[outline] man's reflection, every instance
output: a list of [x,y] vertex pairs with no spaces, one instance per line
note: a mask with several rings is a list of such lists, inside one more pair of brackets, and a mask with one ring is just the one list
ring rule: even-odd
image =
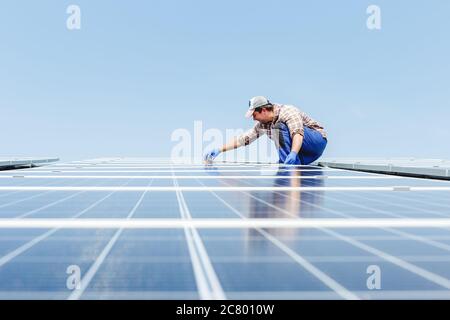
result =
[[[249,218],[308,218],[315,217],[318,213],[318,206],[321,205],[322,199],[321,195],[322,191],[308,191],[298,190],[280,191],[275,190],[271,191],[256,191],[250,192],[248,212]],[[323,173],[320,169],[316,170],[301,168],[303,167],[291,168],[293,167],[286,168],[280,167],[280,169],[276,174],[277,178],[273,180],[272,186],[277,187],[320,187],[324,185]],[[271,204],[272,206],[266,204]]]
[[[313,218],[320,217],[321,213],[320,209],[323,202],[322,191],[308,191],[298,190],[280,191],[274,190],[272,191],[257,191],[249,192],[248,203],[248,218],[284,219]],[[276,174],[277,178],[272,181],[272,186],[277,187],[319,187],[324,186],[324,175],[322,169],[317,169],[301,167],[280,167],[280,169]],[[264,230],[281,239],[291,239],[301,237],[303,229],[295,228],[268,228]],[[248,249],[261,250],[261,246],[269,245],[268,241],[249,241],[249,245]],[[255,239],[259,239],[263,240],[264,237],[255,229],[247,229],[247,236],[248,240]]]
[[[256,191],[236,192],[236,198],[229,203],[236,208],[235,200],[239,202],[246,201],[239,206],[239,212],[246,218],[271,219],[283,219],[316,218],[321,216],[321,209],[323,202],[323,191],[311,191],[297,190],[279,191],[275,189],[267,191]],[[220,179],[221,174],[214,165],[207,168],[208,175],[217,175],[219,185],[234,187],[245,186],[262,187],[319,187],[324,186],[325,177],[322,169],[314,167],[291,167],[280,166],[279,169],[266,178],[248,179]],[[249,228],[243,230],[246,251],[251,255],[258,255],[271,254],[273,245],[260,233],[256,229]],[[292,239],[300,237],[305,230],[297,228],[264,228],[265,231],[281,239]],[[226,193],[225,197],[231,196]]]

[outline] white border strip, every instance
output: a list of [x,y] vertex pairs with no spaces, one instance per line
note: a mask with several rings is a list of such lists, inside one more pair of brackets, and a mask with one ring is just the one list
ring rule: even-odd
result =
[[[339,169],[313,169],[315,168],[307,169],[276,169],[268,168],[250,169],[226,170],[210,168],[211,169],[205,168],[207,169],[178,170],[174,170],[174,173],[189,173],[193,172],[202,173],[233,172],[300,172],[298,173],[307,172],[312,172],[316,171],[321,172],[330,172],[343,171]],[[100,170],[96,168],[92,168],[95,170],[85,169],[87,170],[61,170],[56,168],[52,170],[45,169],[40,169],[32,168],[34,169],[18,170],[14,172],[22,172],[26,173],[30,172],[49,173],[61,172],[80,173],[170,173],[170,170]]]
[[[237,175],[202,175],[189,176],[175,176],[176,179],[211,179],[215,180],[220,179],[290,179],[345,179],[361,179],[365,180],[380,179],[404,179],[404,177],[396,176],[350,176],[352,175],[346,176],[345,175],[339,176],[318,175],[306,176],[293,176],[271,175],[247,175],[243,176]],[[161,175],[162,176],[154,175],[77,175],[23,175],[17,174],[15,175],[0,175],[0,179],[4,179],[8,178],[19,179],[23,178],[26,179],[30,178],[35,179],[173,179],[173,176]]]
[[286,187],[282,186],[278,187],[271,186],[261,187],[227,187],[207,186],[203,187],[189,186],[172,186],[168,187],[162,186],[110,186],[106,187],[98,186],[23,186],[1,186],[0,191],[84,191],[172,191],[170,192],[177,191],[450,191],[450,186],[441,187],[433,186],[418,186],[414,187],[404,186],[367,187]]
[[44,218],[40,219],[33,218],[27,219],[4,218],[6,219],[0,219],[0,228],[54,228],[77,229],[135,229],[188,228],[206,228],[227,229],[231,228],[235,229],[240,228],[384,228],[388,227],[393,228],[435,228],[450,227],[450,218],[444,218],[426,219],[428,218],[408,219],[385,218],[377,219],[341,219],[337,218],[325,219],[292,219],[288,218],[284,219],[261,219],[257,218],[247,219],[221,218],[222,219],[149,219],[145,218],[133,219],[110,219],[106,218],[94,219],[78,219],[64,218],[48,219]]

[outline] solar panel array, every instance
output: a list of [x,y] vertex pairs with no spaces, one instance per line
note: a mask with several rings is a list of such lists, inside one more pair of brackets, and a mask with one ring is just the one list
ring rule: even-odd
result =
[[283,166],[253,163],[218,163],[211,165],[174,163],[168,160],[129,158],[107,158],[50,165],[45,167],[0,172],[0,299],[379,299],[450,298],[450,183],[443,181],[383,175],[312,166]]

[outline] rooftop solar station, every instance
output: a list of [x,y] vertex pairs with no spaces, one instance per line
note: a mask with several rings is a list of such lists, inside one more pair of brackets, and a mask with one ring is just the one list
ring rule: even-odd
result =
[[280,166],[276,164],[217,162],[211,165],[178,163],[162,159],[132,158],[104,158],[0,172],[0,299],[416,299],[450,299],[450,181],[369,173],[315,165],[303,166]]

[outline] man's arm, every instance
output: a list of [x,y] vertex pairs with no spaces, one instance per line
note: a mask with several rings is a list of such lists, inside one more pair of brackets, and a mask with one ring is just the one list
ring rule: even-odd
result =
[[235,136],[235,138],[222,146],[222,147],[211,150],[204,155],[204,160],[207,162],[212,162],[220,153],[240,147],[242,144],[239,138]]
[[298,154],[301,148],[303,141],[303,137],[301,134],[297,133],[293,136],[292,140],[292,144],[291,151],[293,151],[297,153]]
[[254,126],[254,127],[238,137],[233,138],[232,140],[225,144],[220,148],[215,149],[208,152],[203,158],[207,161],[211,161],[221,153],[234,149],[244,145],[248,145],[258,138],[261,135],[258,124]]
[[292,165],[297,164],[298,164],[298,154],[301,148],[303,140],[303,136],[299,133],[295,133],[292,137],[292,145],[291,150],[289,154],[286,158],[284,162],[284,164]]
[[235,149],[242,146],[247,145],[251,143],[257,139],[261,135],[260,131],[259,126],[257,123],[254,127],[245,132],[241,135],[237,137],[234,138],[219,149],[222,153],[223,152],[230,150]]
[[224,152],[238,148],[242,146],[242,144],[239,138],[237,137],[235,137],[227,143],[225,144],[220,148],[219,149],[220,152]]

